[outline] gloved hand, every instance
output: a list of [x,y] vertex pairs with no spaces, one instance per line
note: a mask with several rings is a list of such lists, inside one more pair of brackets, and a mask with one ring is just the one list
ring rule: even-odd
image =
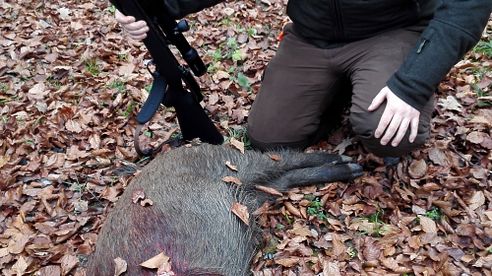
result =
[[137,41],[140,41],[146,38],[149,28],[146,23],[146,22],[142,20],[140,21],[136,21],[136,19],[132,16],[126,16],[118,10],[116,10],[115,13],[115,18],[118,23],[122,25],[123,29],[128,33],[129,37]]

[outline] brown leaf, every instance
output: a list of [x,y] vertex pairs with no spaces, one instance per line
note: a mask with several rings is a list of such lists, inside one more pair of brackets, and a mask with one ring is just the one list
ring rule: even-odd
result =
[[447,98],[445,99],[439,99],[438,104],[439,105],[445,110],[450,110],[460,112],[462,112],[463,107],[462,106],[456,99],[455,97],[451,96],[447,96]]
[[421,159],[419,160],[413,160],[408,169],[409,173],[412,178],[417,179],[421,178],[425,176],[427,172],[427,165],[425,161]]
[[383,258],[381,259],[381,263],[386,267],[390,269],[395,272],[400,273],[408,273],[412,271],[412,270],[413,269],[400,266],[398,262],[395,259],[390,257],[391,258]]
[[408,239],[408,243],[411,248],[416,250],[419,249],[422,245],[419,236],[415,235],[416,236],[412,236]]
[[339,265],[337,261],[332,262],[326,261],[324,261],[323,266],[323,276],[341,276]]
[[116,185],[114,186],[106,187],[102,193],[101,192],[101,197],[111,202],[115,202],[119,199],[118,198],[119,193],[120,195],[121,187]]
[[145,199],[140,201],[140,205],[143,207],[148,206],[153,206],[153,201],[151,199],[147,198]]
[[374,241],[374,239],[368,236],[365,240],[364,248],[362,252],[363,255],[366,260],[370,262],[379,260],[381,255],[382,250],[380,245]]
[[15,254],[20,254],[24,249],[27,243],[30,239],[30,236],[28,235],[18,234],[14,239],[9,242],[9,247],[8,245],[9,251],[10,253]]
[[300,258],[298,257],[284,257],[282,258],[276,259],[274,260],[275,264],[282,265],[280,266],[287,267],[292,267],[300,262]]
[[283,194],[275,189],[274,188],[260,185],[256,185],[255,188],[260,191],[276,196],[283,196]]
[[47,95],[46,88],[44,84],[45,83],[37,83],[29,89],[28,93],[28,97],[32,100],[43,100],[46,95]]
[[78,258],[76,256],[70,255],[64,255],[61,260],[61,263],[62,275],[67,275],[79,262]]
[[271,160],[276,161],[281,161],[282,159],[282,157],[280,155],[276,154],[268,153],[267,155],[269,156]]
[[118,257],[114,259],[115,265],[115,269],[114,276],[118,276],[126,272],[127,270],[127,262],[121,258],[119,257]]
[[226,161],[225,165],[231,170],[236,172],[238,171],[237,166],[236,166],[232,164],[231,163],[230,161]]
[[16,263],[12,266],[12,270],[18,275],[24,275],[29,264],[28,264],[26,260],[23,256],[19,256]]
[[235,148],[238,149],[243,155],[245,152],[244,143],[237,140],[238,139],[232,138],[231,138],[229,143]]
[[249,218],[250,216],[246,206],[243,205],[237,202],[234,202],[231,208],[231,212],[233,213],[247,225],[249,225]]
[[133,190],[132,195],[132,202],[135,204],[139,202],[141,200],[145,199],[146,196],[145,193],[142,188],[137,189]]
[[432,148],[429,152],[429,158],[434,164],[439,165],[444,167],[449,166],[449,161],[445,153],[441,150],[437,148]]
[[289,202],[285,202],[284,204],[288,212],[297,217],[302,218],[302,215],[300,211],[296,208],[295,207],[293,204]]
[[490,255],[480,257],[473,265],[475,267],[484,267],[488,269],[491,269],[492,267],[492,254],[488,254]]
[[166,266],[169,262],[170,258],[167,256],[162,252],[157,255],[147,260],[140,264],[140,266],[151,269],[158,269],[161,267]]
[[295,222],[292,229],[288,230],[287,233],[291,234],[298,237],[313,237],[313,233],[310,230],[308,226],[304,225],[300,224],[302,223]]
[[228,183],[232,183],[237,185],[241,185],[242,184],[239,178],[232,176],[226,176],[222,178],[223,181]]
[[135,65],[132,63],[128,63],[119,67],[118,72],[119,75],[125,77],[127,77],[131,75],[135,69]]
[[10,249],[6,247],[4,248],[0,248],[0,258],[2,258],[10,254],[9,250]]
[[342,240],[341,240],[340,236],[334,233],[332,235],[333,251],[333,255],[336,256],[342,256],[346,251],[346,247]]
[[49,266],[45,266],[38,270],[39,276],[60,276],[61,274],[61,269],[59,266],[51,265]]
[[479,144],[483,142],[485,138],[486,134],[482,132],[478,131],[472,131],[466,136],[466,140],[470,142],[475,144]]
[[82,129],[81,124],[74,120],[68,120],[65,124],[65,128],[69,131],[77,133],[81,133],[82,131]]
[[481,191],[475,191],[473,195],[469,200],[469,207],[471,210],[475,210],[485,204],[485,197],[483,192]]
[[437,233],[437,227],[435,222],[431,219],[425,216],[419,216],[420,224],[422,228],[422,229],[425,233],[429,233],[433,234]]
[[10,158],[10,156],[6,155],[2,155],[4,156],[0,156],[0,168],[1,168],[9,162]]

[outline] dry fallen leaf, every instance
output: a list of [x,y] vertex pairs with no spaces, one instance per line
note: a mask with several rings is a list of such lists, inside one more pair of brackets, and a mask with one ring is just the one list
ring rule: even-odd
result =
[[22,256],[20,256],[17,260],[17,262],[12,266],[12,270],[18,275],[24,275],[29,264],[27,263],[26,259]]
[[426,160],[419,159],[421,160],[413,160],[408,169],[408,171],[409,173],[412,178],[417,179],[421,178],[425,176],[427,172],[427,165],[425,161]]
[[390,269],[395,272],[400,273],[408,273],[412,272],[412,269],[401,266],[399,264],[395,259],[390,257],[391,258],[383,258],[381,259],[381,263],[386,267]]
[[292,267],[300,262],[300,258],[298,257],[283,257],[285,258],[274,259],[274,261],[275,263],[284,267]]
[[231,208],[231,212],[233,213],[247,225],[249,225],[249,218],[250,216],[246,206],[243,205],[237,202],[234,202]]
[[313,237],[313,233],[311,231],[308,226],[295,222],[291,230],[286,231],[290,234],[297,237]]
[[282,159],[282,157],[280,155],[271,153],[266,154],[268,155],[271,160],[276,161],[281,161]]
[[[0,48],[4,51],[0,55],[0,217],[0,275],[81,276],[84,269],[78,264],[65,275],[74,262],[73,256],[84,258],[92,252],[102,222],[112,204],[134,178],[135,169],[115,176],[111,172],[130,163],[146,164],[149,159],[139,159],[131,145],[136,115],[148,95],[149,75],[142,61],[149,56],[144,46],[130,41],[115,23],[113,13],[96,1],[73,2],[47,1],[0,1]],[[492,219],[490,183],[492,164],[492,110],[490,106],[492,77],[486,72],[492,63],[491,58],[476,47],[440,83],[435,116],[431,120],[432,129],[428,142],[410,155],[413,159],[423,159],[428,167],[424,176],[415,180],[409,175],[408,162],[400,162],[391,176],[380,160],[366,154],[359,142],[348,143],[351,132],[346,120],[332,138],[314,145],[312,149],[331,152],[344,150],[367,169],[365,175],[349,184],[335,183],[324,189],[297,188],[263,207],[255,217],[267,236],[273,236],[272,255],[257,256],[251,265],[253,275],[404,275],[394,271],[403,267],[413,269],[409,274],[489,275],[492,262],[490,243]],[[209,54],[202,56],[213,70],[199,81],[206,98],[206,109],[216,123],[220,122],[221,131],[247,127],[244,123],[261,86],[263,72],[278,47],[277,35],[288,20],[284,10],[286,1],[261,0],[256,3],[231,2],[215,6],[192,16],[197,23],[187,35],[191,44],[200,52]],[[154,146],[172,135],[171,129],[178,129],[174,111],[161,109],[149,123],[147,136],[141,137]],[[425,233],[416,218],[440,214],[444,219],[434,219],[438,234]],[[379,222],[355,221],[376,212],[374,205],[385,211]],[[486,46],[491,39],[492,18],[480,44]],[[169,263],[150,273],[171,276]],[[348,250],[339,256],[332,255],[335,240],[340,253],[342,241]],[[389,235],[381,234],[387,226],[400,230]],[[276,264],[275,259],[286,262],[293,256],[291,267]],[[240,87],[240,71],[244,73],[247,87]],[[290,202],[290,211],[299,213],[302,219],[290,214],[284,204]],[[143,198],[136,203],[147,205],[150,199]],[[280,161],[275,155],[263,158]]]
[[445,99],[439,99],[438,104],[439,105],[445,110],[449,110],[453,111],[462,112],[463,106],[457,101],[455,97],[451,96],[447,96],[447,98]]
[[283,194],[275,189],[274,188],[260,185],[256,185],[255,188],[260,191],[276,196],[283,196]]
[[437,228],[436,224],[432,219],[425,216],[419,216],[420,224],[422,228],[422,229],[425,233],[429,233],[433,234],[437,233]]
[[26,245],[30,239],[30,236],[28,235],[18,235],[15,239],[10,241],[9,244],[8,249],[9,247],[9,252],[13,254],[18,254],[25,250],[24,249]]
[[235,148],[238,149],[243,155],[245,152],[244,143],[237,140],[238,139],[232,138],[231,138],[229,143]]
[[237,185],[241,185],[242,184],[239,178],[232,176],[226,176],[222,178],[223,181],[228,183],[232,183]]
[[145,197],[146,197],[144,192],[143,189],[139,188],[140,189],[135,189],[132,193],[132,202],[135,204],[139,202],[141,200],[145,199]]
[[341,276],[341,274],[338,262],[337,261],[333,262],[324,261],[323,266],[323,276]]
[[66,255],[62,257],[61,262],[62,275],[66,275],[79,263],[79,259],[76,256],[72,255]]
[[289,212],[291,214],[297,217],[301,218],[303,217],[301,213],[293,204],[289,202],[285,202],[284,205]]
[[445,167],[449,165],[449,161],[445,153],[441,150],[436,148],[432,148],[429,152],[429,158],[434,164],[439,165]]
[[472,131],[466,136],[466,140],[470,142],[475,144],[479,144],[483,142],[485,138],[486,134],[482,132],[478,131]]
[[114,259],[115,265],[115,269],[114,276],[118,276],[126,272],[127,270],[127,262],[121,258],[119,257],[118,257]]
[[151,206],[153,205],[153,201],[151,199],[147,198],[145,199],[140,201],[140,204],[142,207]]
[[475,210],[485,204],[485,197],[483,192],[481,191],[475,191],[472,197],[470,198],[469,203],[469,207],[471,210]]
[[151,269],[157,269],[166,265],[167,265],[170,259],[169,257],[164,254],[164,252],[162,252],[157,255],[147,260],[140,264],[140,266]]
[[9,162],[10,158],[8,155],[2,155],[4,156],[0,156],[0,169],[6,164]]
[[226,161],[225,165],[231,170],[237,172],[238,170],[236,165],[231,164],[231,163],[230,161]]

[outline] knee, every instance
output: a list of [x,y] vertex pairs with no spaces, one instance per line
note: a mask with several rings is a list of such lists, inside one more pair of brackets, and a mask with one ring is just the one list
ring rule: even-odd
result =
[[366,113],[362,114],[351,114],[350,121],[355,134],[366,150],[376,155],[383,157],[398,157],[407,154],[423,145],[429,137],[430,128],[428,124],[420,123],[417,137],[413,143],[409,143],[409,135],[410,131],[408,130],[404,137],[398,146],[394,147],[389,143],[386,145],[382,145],[379,138],[374,138],[374,133],[378,126],[380,117],[377,114]]
[[255,150],[263,151],[272,151],[284,149],[302,150],[309,146],[310,142],[309,139],[295,139],[297,140],[288,139],[284,136],[279,135],[275,136],[270,133],[264,133],[269,131],[268,129],[258,128],[248,125],[247,130],[247,134],[249,141],[251,145]]

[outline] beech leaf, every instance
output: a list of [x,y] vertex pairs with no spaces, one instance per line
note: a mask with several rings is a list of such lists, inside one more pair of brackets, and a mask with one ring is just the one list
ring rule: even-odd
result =
[[231,170],[236,172],[238,171],[237,166],[236,166],[232,164],[231,163],[230,161],[226,161],[225,165]]
[[151,269],[157,269],[168,264],[170,258],[167,256],[162,252],[157,255],[147,260],[140,264],[140,266]]
[[121,258],[119,257],[118,257],[114,259],[115,265],[115,269],[114,276],[118,276],[126,272],[127,270],[127,262]]
[[231,207],[231,212],[233,213],[247,225],[249,225],[249,218],[250,216],[247,207],[235,201]]
[[243,155],[245,152],[244,143],[237,140],[238,139],[232,138],[231,138],[229,143],[235,148],[238,149]]
[[239,178],[232,176],[226,176],[222,178],[223,181],[227,183],[232,183],[237,185],[241,185],[242,184]]

